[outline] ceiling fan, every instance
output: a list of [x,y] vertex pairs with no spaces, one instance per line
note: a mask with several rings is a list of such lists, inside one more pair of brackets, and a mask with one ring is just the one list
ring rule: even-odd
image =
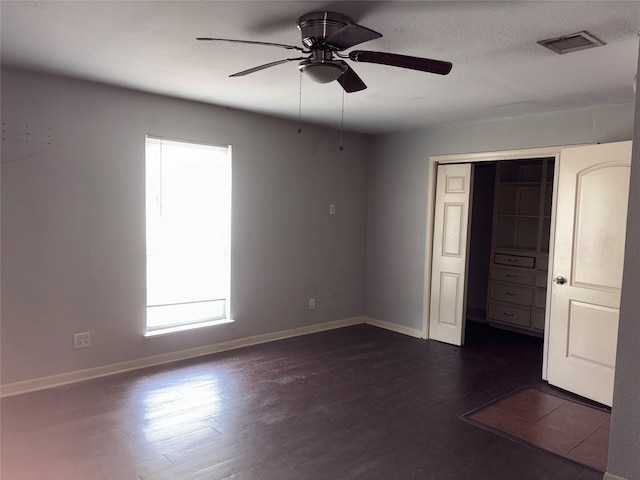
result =
[[355,62],[380,64],[445,75],[451,71],[452,63],[438,60],[374,51],[355,50],[348,53],[341,52],[361,43],[382,37],[379,33],[355,23],[347,16],[333,12],[312,12],[299,17],[297,24],[302,36],[303,47],[265,42],[205,37],[198,37],[197,40],[206,41],[218,41],[270,46],[301,52],[307,56],[280,60],[261,65],[230,75],[230,77],[239,77],[282,64],[297,61],[299,70],[318,83],[328,83],[335,80],[349,93],[363,90],[368,87],[343,59],[348,59]]

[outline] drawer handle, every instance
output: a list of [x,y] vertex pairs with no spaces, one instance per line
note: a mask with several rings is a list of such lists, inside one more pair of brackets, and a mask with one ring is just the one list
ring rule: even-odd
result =
[[503,311],[503,315],[507,317],[513,317],[514,315],[515,314],[504,312]]
[[509,292],[505,292],[507,296],[514,296],[517,294],[515,293]]
[[515,259],[512,259],[510,258],[506,260],[510,263],[519,263],[519,260]]
[[509,278],[518,278],[518,275],[514,274],[507,274],[505,275]]

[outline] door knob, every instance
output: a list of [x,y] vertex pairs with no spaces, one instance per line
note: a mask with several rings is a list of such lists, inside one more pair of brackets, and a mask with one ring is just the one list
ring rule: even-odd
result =
[[557,284],[558,285],[562,285],[566,283],[566,278],[562,276],[558,276],[553,279],[553,283]]

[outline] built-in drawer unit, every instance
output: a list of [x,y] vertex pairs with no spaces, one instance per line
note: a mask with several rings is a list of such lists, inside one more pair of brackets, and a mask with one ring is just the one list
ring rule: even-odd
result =
[[498,322],[511,324],[523,327],[530,327],[530,313],[529,309],[523,309],[490,302],[489,304],[488,313],[489,320],[498,321]]
[[532,254],[525,252],[494,251],[493,262],[490,273],[490,282],[489,286],[487,316],[490,322],[515,327],[520,331],[534,333],[544,329],[544,309],[546,302],[546,272],[539,269],[546,264],[546,255]]
[[548,269],[548,256],[544,255],[545,256],[539,256],[538,259],[538,264],[537,266],[538,270],[547,271]]
[[534,281],[534,272],[532,271],[520,270],[495,267],[491,271],[491,279],[499,281],[525,285],[533,285]]
[[546,305],[546,289],[537,288],[535,291],[534,298],[534,306],[538,308],[544,309]]
[[545,322],[545,315],[544,310],[539,310],[537,309],[533,311],[531,321],[531,328],[542,331],[544,330]]
[[492,282],[490,288],[490,298],[497,301],[526,306],[531,306],[533,298],[533,287],[524,286],[512,284],[507,284]]
[[527,268],[535,268],[535,257],[531,256],[526,256],[510,255],[506,254],[496,253],[494,257],[494,262],[495,264],[512,266],[516,267]]
[[546,288],[547,284],[547,272],[538,272],[536,275],[536,280],[535,284],[537,287]]

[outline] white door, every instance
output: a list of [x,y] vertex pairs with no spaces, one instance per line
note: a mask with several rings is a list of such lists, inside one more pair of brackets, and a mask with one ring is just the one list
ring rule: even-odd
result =
[[468,228],[471,180],[471,163],[438,165],[437,175],[433,246],[429,324],[429,338],[461,346],[464,342],[464,332]]
[[620,297],[622,278],[631,155],[631,142],[614,143],[566,149],[561,152],[558,170],[557,209],[552,269],[553,284],[551,290],[549,332],[548,368],[547,373],[549,383],[607,405],[612,404]]

